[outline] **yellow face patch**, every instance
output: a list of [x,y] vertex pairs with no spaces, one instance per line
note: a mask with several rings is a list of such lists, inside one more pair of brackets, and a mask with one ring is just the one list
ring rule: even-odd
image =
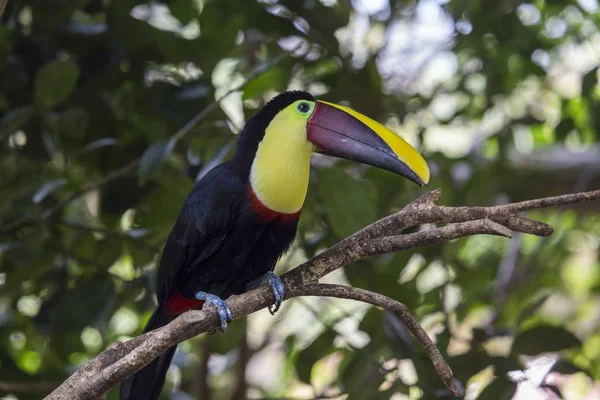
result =
[[310,158],[315,146],[307,140],[307,122],[315,108],[315,103],[307,100],[299,100],[290,105],[276,115],[266,129],[265,134],[258,147],[257,153],[251,168],[250,179],[252,189],[261,203],[271,210],[282,213],[294,213],[300,210],[307,195],[310,167]]

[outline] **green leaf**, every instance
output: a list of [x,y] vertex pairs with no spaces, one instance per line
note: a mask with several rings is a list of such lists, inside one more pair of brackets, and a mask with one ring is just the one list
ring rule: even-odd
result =
[[[380,385],[385,379],[380,367],[380,360],[388,359],[391,355],[388,347],[383,340],[372,339],[368,345],[356,351],[356,356],[351,359],[347,364],[344,370],[340,372],[342,386],[347,393],[351,393],[353,398],[374,400],[375,399],[389,399],[392,394],[388,391],[380,391]],[[399,380],[395,382],[394,391],[407,394],[409,389]]]
[[122,251],[122,247],[123,243],[120,238],[113,236],[107,236],[107,237],[96,242],[96,255],[94,261],[98,264],[103,266],[110,267],[117,259],[121,255]]
[[138,167],[138,175],[142,184],[148,181],[162,165],[171,153],[174,147],[174,141],[169,139],[164,139],[154,143],[146,149],[140,160]]
[[5,115],[0,122],[0,140],[5,137],[10,135],[14,133],[23,127],[29,120],[33,116],[35,112],[34,108],[31,106],[24,106],[13,109],[6,114]]
[[534,293],[530,293],[525,300],[521,300],[520,304],[522,307],[519,311],[516,317],[516,323],[518,327],[523,323],[537,311],[553,292],[549,289],[541,289]]
[[227,335],[211,335],[208,339],[210,342],[209,346],[211,353],[222,354],[227,354],[234,348],[240,345],[241,341],[247,339],[245,338],[247,327],[247,322],[244,320],[239,320],[228,325],[227,331]]
[[59,134],[64,134],[74,138],[79,138],[83,137],[88,126],[90,117],[88,112],[82,108],[71,108],[60,115],[56,121],[56,125]]
[[35,101],[38,105],[50,108],[58,105],[67,99],[75,87],[79,76],[79,68],[77,64],[70,59],[65,61],[54,61],[47,64],[40,69],[36,75],[35,80]]
[[314,364],[320,359],[335,351],[333,344],[336,334],[333,330],[328,329],[316,338],[308,347],[301,351],[300,351],[296,360],[296,371],[300,380],[307,383],[311,383],[311,374]]
[[[72,257],[82,264],[92,260],[97,253],[97,244],[98,242],[92,232],[79,232],[71,230],[69,235],[62,236],[65,238],[65,247],[70,253]],[[70,230],[70,227],[64,229]],[[70,239],[67,242],[66,238]]]
[[520,333],[516,337],[512,349],[513,354],[519,354],[534,355],[546,352],[554,352],[564,350],[569,348],[581,346],[580,340],[571,333],[563,328],[547,325],[541,325]]
[[41,202],[50,194],[59,188],[65,185],[69,181],[61,178],[44,183],[35,193],[32,199],[33,203],[37,204]]
[[280,92],[285,91],[291,74],[291,69],[289,70],[280,67],[278,68],[271,68],[248,83],[244,89],[243,94],[243,100],[251,99],[260,97],[269,90],[274,90]]
[[93,324],[96,320],[110,304],[109,301],[115,294],[115,287],[109,275],[102,273],[90,277],[83,281],[78,282],[76,286],[63,291],[57,292],[55,296],[49,301],[44,303],[37,320],[44,323],[49,322],[54,332],[61,333],[76,332],[86,326]]
[[483,399],[512,400],[515,393],[516,387],[514,384],[504,377],[500,376],[495,378],[493,382],[489,385],[485,387],[478,398]]
[[197,10],[194,6],[194,2],[190,0],[175,0],[169,2],[168,6],[171,13],[175,18],[177,18],[182,25],[186,25],[199,15],[198,14]]
[[133,263],[136,268],[140,268],[145,265],[151,263],[154,259],[155,255],[155,251],[148,247],[141,245],[138,241],[134,241],[128,244],[128,251],[131,256],[133,260]]
[[376,220],[376,212],[374,200],[371,196],[372,190],[368,190],[363,183],[356,180],[339,168],[324,169],[319,171],[319,184],[318,182],[319,193],[322,200],[328,222],[336,236],[340,238],[346,237]]
[[14,47],[13,41],[16,39],[15,35],[11,35],[11,30],[14,34],[14,30],[8,28],[7,24],[4,26],[0,26],[0,73],[8,61],[9,63],[11,53]]
[[569,132],[570,132],[575,129],[575,125],[573,120],[570,118],[565,118],[561,120],[561,122],[557,125],[556,129],[557,139],[560,140],[564,140]]
[[80,151],[83,153],[89,152],[106,147],[115,146],[118,144],[118,140],[114,138],[102,138],[93,141],[85,145],[85,147]]
[[553,144],[555,139],[554,137],[554,133],[547,124],[538,124],[530,127],[534,143],[537,147],[541,147],[548,146]]
[[305,79],[309,81],[320,79],[326,76],[332,75],[340,70],[342,65],[340,61],[336,59],[327,59],[318,62],[311,66],[307,68],[304,73]]
[[[469,378],[485,368],[492,363],[492,357],[480,349],[473,349],[466,353],[458,355],[448,359],[448,361],[455,372],[456,377],[459,381],[466,382]],[[431,362],[424,362],[423,364],[419,363],[419,367],[424,370],[431,367]]]
[[590,71],[583,77],[582,84],[582,97],[589,97],[593,94],[594,89],[598,83],[598,76],[599,66]]
[[382,331],[383,325],[382,312],[383,311],[373,306],[364,316],[359,324],[358,328],[362,331],[369,333],[371,335],[379,335]]

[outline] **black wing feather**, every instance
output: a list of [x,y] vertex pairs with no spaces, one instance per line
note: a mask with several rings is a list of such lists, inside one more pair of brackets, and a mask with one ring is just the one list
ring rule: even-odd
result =
[[201,268],[201,264],[218,250],[227,236],[232,224],[244,185],[242,181],[227,171],[227,164],[221,164],[206,175],[198,182],[188,197],[171,232],[163,250],[158,270],[157,291],[157,299],[159,304],[165,301],[182,284],[194,269]]

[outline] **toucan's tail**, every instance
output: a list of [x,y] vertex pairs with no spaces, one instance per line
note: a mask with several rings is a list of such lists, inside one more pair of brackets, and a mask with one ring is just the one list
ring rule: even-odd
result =
[[[120,389],[120,400],[156,400],[159,396],[165,381],[166,374],[169,367],[177,346],[173,346],[139,371],[125,379],[122,383]],[[178,315],[170,315],[165,313],[160,304],[154,311],[144,329],[144,333],[156,329],[165,325],[172,321]]]

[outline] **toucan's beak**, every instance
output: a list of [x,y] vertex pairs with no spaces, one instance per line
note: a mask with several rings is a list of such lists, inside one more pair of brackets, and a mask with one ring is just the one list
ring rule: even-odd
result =
[[400,137],[379,123],[366,116],[346,107],[322,101],[317,101],[315,109],[308,121],[307,134],[307,139],[316,146],[318,152],[371,165],[397,173],[422,186],[429,182],[430,172],[427,163],[415,149]]

